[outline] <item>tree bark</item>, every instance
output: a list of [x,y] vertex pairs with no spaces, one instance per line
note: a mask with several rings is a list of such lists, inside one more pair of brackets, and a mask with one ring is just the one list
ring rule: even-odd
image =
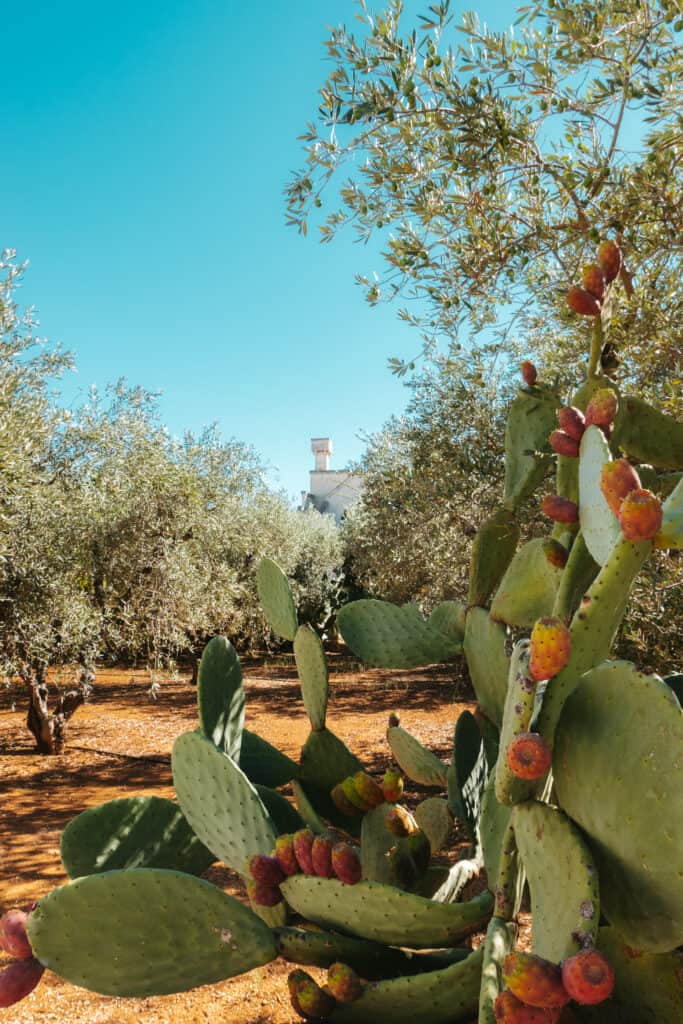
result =
[[59,695],[56,712],[51,713],[49,707],[49,692],[45,679],[47,670],[43,665],[36,669],[21,674],[29,690],[29,706],[27,718],[27,727],[34,737],[38,753],[51,755],[62,754],[65,745],[67,724],[75,712],[85,701],[92,687],[95,675],[92,667],[82,666],[77,689],[68,691]]

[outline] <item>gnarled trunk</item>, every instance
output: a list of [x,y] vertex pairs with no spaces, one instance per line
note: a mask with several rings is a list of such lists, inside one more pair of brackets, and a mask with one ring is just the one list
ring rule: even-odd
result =
[[29,707],[27,717],[27,727],[35,738],[37,752],[44,754],[61,754],[65,744],[67,723],[75,712],[85,701],[91,689],[94,678],[94,671],[91,667],[83,666],[76,689],[60,694],[55,712],[51,713],[49,707],[49,692],[46,680],[46,666],[21,673],[29,692]]

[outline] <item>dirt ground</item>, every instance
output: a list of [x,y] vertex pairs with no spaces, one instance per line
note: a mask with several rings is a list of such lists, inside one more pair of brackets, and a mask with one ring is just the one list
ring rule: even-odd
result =
[[[155,701],[149,694],[150,678],[147,672],[100,671],[93,696],[71,721],[66,754],[55,757],[37,756],[32,749],[32,739],[24,725],[25,712],[20,692],[0,689],[0,907],[23,906],[66,881],[59,855],[59,837],[69,820],[84,809],[120,796],[154,794],[174,798],[169,752],[178,733],[196,727],[196,694],[185,678],[162,681]],[[298,1019],[289,1005],[286,978],[291,966],[280,961],[244,976],[187,993],[156,998],[124,1000],[96,995],[70,985],[47,971],[37,990],[19,1005],[0,1012],[0,1021],[21,1024],[204,1024],[209,1020],[235,1024],[290,1024]],[[461,711],[474,706],[460,683],[455,683],[449,668],[436,668],[409,672],[363,671],[354,662],[332,657],[328,725],[364,760],[370,771],[383,772],[391,759],[384,735],[389,712],[399,711],[402,724],[438,755],[450,759],[454,723]],[[243,660],[247,698],[246,725],[296,760],[309,730],[292,659],[284,655],[267,661]],[[219,864],[205,874],[209,880],[236,895],[241,895],[237,878]]]

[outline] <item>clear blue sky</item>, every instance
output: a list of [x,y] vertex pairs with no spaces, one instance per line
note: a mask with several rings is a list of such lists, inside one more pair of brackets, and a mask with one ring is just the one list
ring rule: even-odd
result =
[[[351,23],[357,9],[352,0],[268,0],[263,4],[218,0],[168,0],[101,2],[39,0],[30,4],[11,4],[3,13],[0,46],[2,73],[3,196],[0,247],[14,247],[31,262],[20,301],[37,306],[42,334],[74,351],[79,372],[63,388],[67,401],[90,386],[120,378],[162,392],[162,414],[171,431],[196,430],[216,419],[223,433],[252,443],[272,467],[270,482],[298,496],[311,467],[310,436],[331,435],[335,445],[333,468],[361,455],[360,430],[373,431],[405,404],[405,388],[385,369],[388,355],[410,356],[419,349],[419,334],[398,322],[394,307],[368,308],[352,276],[381,266],[377,252],[354,244],[350,234],[325,247],[285,226],[282,187],[303,158],[297,136],[317,111],[317,91],[327,72],[322,45],[328,24]],[[481,15],[501,27],[513,18],[513,5],[488,0],[475,4]],[[410,9],[424,10],[429,3],[411,0]]]

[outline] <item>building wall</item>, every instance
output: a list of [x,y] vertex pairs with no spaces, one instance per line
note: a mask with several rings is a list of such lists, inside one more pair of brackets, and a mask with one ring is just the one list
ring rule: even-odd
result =
[[311,504],[322,513],[333,514],[338,523],[341,519],[346,509],[358,499],[362,488],[362,478],[346,471],[328,471],[314,470],[310,474],[310,488],[306,504]]

